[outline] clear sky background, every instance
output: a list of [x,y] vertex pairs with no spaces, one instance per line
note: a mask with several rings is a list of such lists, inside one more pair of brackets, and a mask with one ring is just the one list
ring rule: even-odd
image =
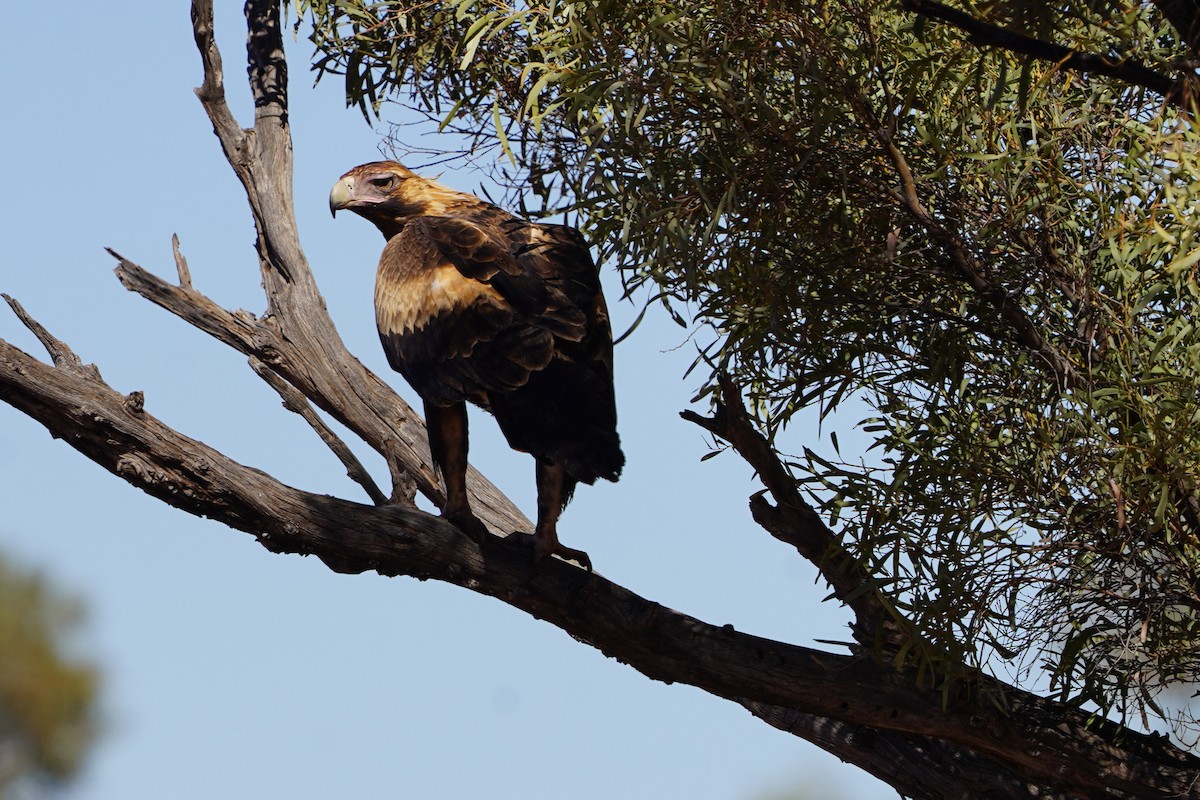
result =
[[[0,551],[85,600],[90,618],[79,648],[103,666],[105,735],[68,800],[164,798],[443,798],[755,800],[797,786],[814,798],[887,798],[890,789],[806,743],[764,725],[741,708],[689,687],[656,683],[552,628],[489,598],[433,582],[333,574],[317,560],[269,554],[249,537],[165,506],[97,467],[28,419],[0,403]],[[366,501],[323,445],[235,353],[119,286],[106,245],[161,275],[174,277],[169,237],[178,232],[197,288],[227,307],[263,310],[249,209],[192,90],[202,78],[185,2],[97,3],[69,0],[27,15],[5,45],[6,76],[0,88],[2,164],[0,290],[13,296],[121,392],[144,390],[147,410],[178,429],[297,487]],[[587,550],[599,571],[645,596],[712,622],[801,644],[848,637],[845,612],[822,601],[813,568],[753,525],[745,501],[758,487],[747,467],[730,454],[699,463],[710,446],[698,428],[677,418],[696,386],[683,376],[694,352],[681,330],[654,312],[615,354],[621,430],[628,463],[621,483],[581,488],[560,527],[566,544]],[[373,325],[371,291],[381,239],[371,225],[351,215],[330,219],[327,191],[345,169],[379,157],[377,134],[343,104],[339,85],[311,86],[308,43],[289,42],[298,216],[303,243],[334,319],[351,351],[412,398],[384,361]],[[474,414],[472,460],[530,514],[533,507],[533,462],[507,448],[489,418]],[[232,108],[249,125],[240,3],[218,3],[218,30]],[[41,358],[45,353],[6,308],[0,307],[0,336]],[[616,331],[625,331],[639,309],[620,302],[616,276],[605,274]],[[442,182],[475,192],[481,176],[447,171]],[[385,483],[383,464],[368,462]]]

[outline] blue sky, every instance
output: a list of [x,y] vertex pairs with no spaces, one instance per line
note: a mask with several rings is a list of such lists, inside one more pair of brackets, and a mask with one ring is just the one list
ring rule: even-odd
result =
[[[105,670],[105,736],[69,800],[162,798],[519,797],[523,800],[686,797],[690,800],[750,800],[795,784],[817,797],[889,798],[891,790],[806,743],[769,728],[738,707],[689,687],[658,684],[497,601],[433,582],[333,574],[316,560],[269,554],[246,536],[171,509],[111,476],[5,405],[0,406],[0,550],[84,599],[91,613],[80,647]],[[55,5],[52,21],[30,17],[6,45],[9,77],[0,88],[4,108],[1,287],[123,392],[143,390],[147,410],[183,431],[301,488],[364,500],[329,452],[233,352],[120,287],[104,245],[163,275],[173,275],[169,237],[178,232],[197,288],[230,308],[263,309],[248,209],[192,90],[201,80],[185,1],[97,5],[73,0]],[[747,467],[728,454],[700,464],[709,444],[698,429],[678,418],[696,385],[682,376],[693,354],[682,331],[654,313],[615,354],[622,436],[629,463],[620,484],[581,488],[560,527],[566,544],[588,550],[598,570],[648,597],[709,621],[802,644],[847,637],[845,612],[821,601],[812,568],[752,524],[745,501],[757,488]],[[412,398],[400,378],[388,372],[373,326],[370,285],[382,239],[353,215],[331,220],[326,199],[331,184],[349,167],[377,158],[379,136],[344,106],[336,84],[310,89],[307,42],[290,42],[297,206],[302,240],[334,320],[351,351]],[[477,413],[472,426],[473,461],[528,512],[533,507],[533,463],[508,449],[490,420]],[[248,124],[240,7],[225,2],[216,10],[232,108]],[[38,343],[2,308],[0,337],[42,357]],[[619,302],[616,276],[605,274],[616,330],[624,331],[639,309]],[[466,191],[478,190],[480,175],[448,172],[442,181]]]

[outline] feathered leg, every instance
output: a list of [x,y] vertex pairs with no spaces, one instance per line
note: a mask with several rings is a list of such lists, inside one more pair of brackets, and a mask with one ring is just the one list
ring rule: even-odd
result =
[[536,463],[537,503],[538,509],[534,543],[535,560],[540,560],[548,554],[554,554],[568,560],[574,560],[591,572],[592,568],[590,558],[585,552],[565,547],[559,542],[556,529],[558,519],[573,491],[576,483],[567,473],[564,468],[547,459],[537,458]]
[[466,476],[468,461],[468,422],[466,405],[463,401],[444,408],[425,401],[424,407],[431,453],[434,463],[441,471],[446,491],[446,501],[441,515],[481,545],[488,535],[487,527],[471,512],[467,495]]

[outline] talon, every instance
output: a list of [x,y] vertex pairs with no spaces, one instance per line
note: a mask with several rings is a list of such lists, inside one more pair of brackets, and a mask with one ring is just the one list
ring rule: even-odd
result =
[[593,569],[590,558],[586,552],[566,547],[555,541],[548,541],[544,537],[534,537],[534,564],[540,563],[545,557],[552,555],[557,556],[563,560],[576,563],[591,573]]

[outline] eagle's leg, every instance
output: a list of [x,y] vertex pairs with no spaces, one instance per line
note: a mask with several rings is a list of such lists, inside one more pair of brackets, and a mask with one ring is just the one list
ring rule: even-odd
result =
[[425,401],[424,406],[431,453],[434,463],[441,471],[446,491],[446,500],[441,515],[478,543],[483,543],[488,534],[487,528],[471,511],[468,500],[466,480],[468,461],[468,431],[467,408],[464,401],[443,407]]
[[568,560],[574,560],[591,572],[592,568],[590,558],[585,552],[565,547],[558,540],[556,526],[561,513],[575,486],[575,481],[569,476],[564,468],[547,459],[536,458],[537,509],[537,523],[534,536],[534,548],[535,560],[540,560],[548,554],[554,554]]

